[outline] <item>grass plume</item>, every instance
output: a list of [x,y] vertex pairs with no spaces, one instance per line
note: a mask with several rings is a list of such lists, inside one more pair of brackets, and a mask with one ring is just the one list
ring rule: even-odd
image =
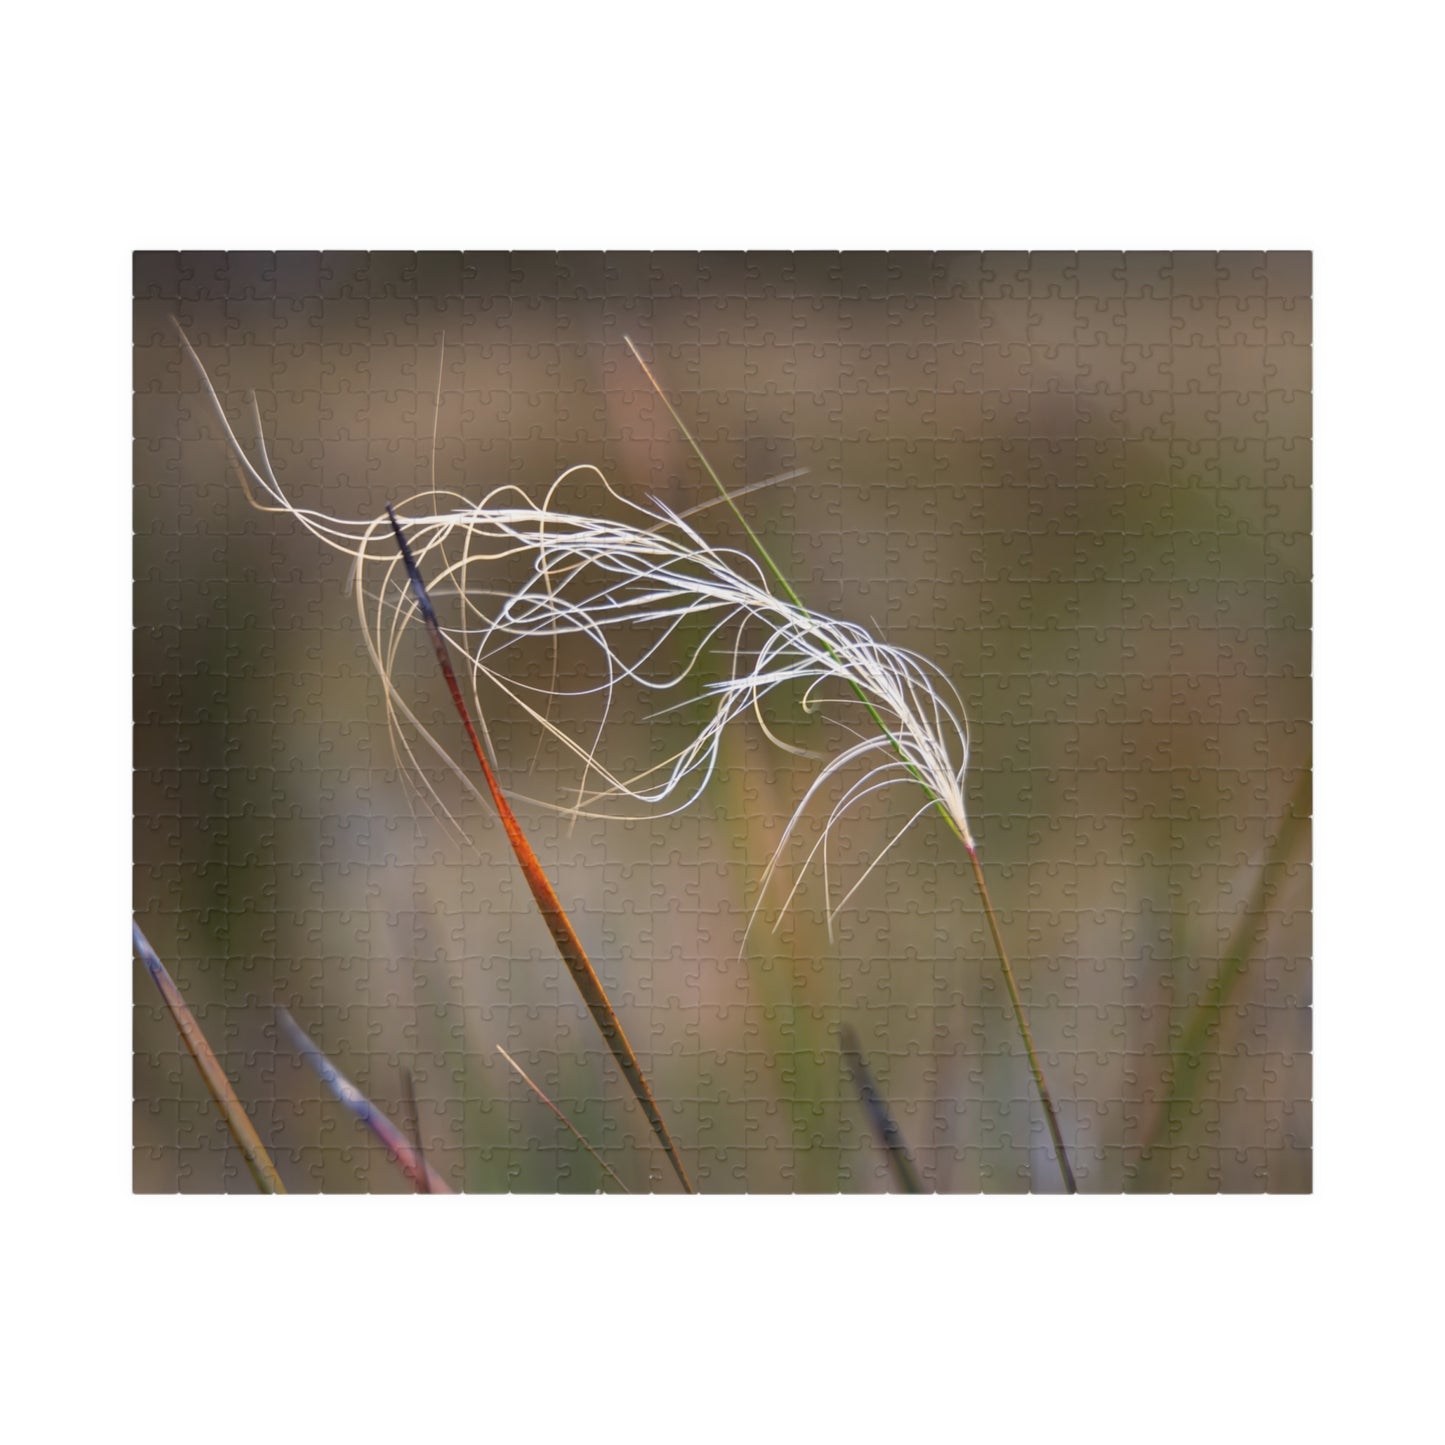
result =
[[[821,763],[765,870],[759,895],[764,894],[808,809],[836,777],[856,773],[824,824],[806,862],[820,858],[827,873],[829,840],[842,814],[864,798],[899,784],[922,781],[927,799],[868,866],[870,872],[916,819],[938,806],[961,837],[969,837],[963,790],[969,743],[961,698],[940,667],[924,657],[880,640],[861,627],[805,608],[783,578],[774,588],[765,567],[745,552],[711,545],[686,518],[654,498],[643,504],[619,494],[595,466],[568,467],[537,499],[509,484],[475,501],[431,487],[370,520],[339,517],[296,505],[285,495],[270,466],[253,397],[257,461],[250,461],[185,337],[248,497],[260,510],[286,513],[353,561],[358,614],[371,658],[384,685],[398,766],[427,792],[444,820],[463,832],[425,777],[420,757],[429,752],[479,801],[488,797],[416,715],[394,678],[402,640],[419,619],[466,676],[476,753],[487,744],[485,686],[506,696],[577,764],[582,778],[571,800],[527,799],[574,817],[649,818],[685,809],[698,797],[716,771],[723,734],[737,720],[752,715],[773,744]],[[701,709],[684,747],[630,777],[608,770],[601,746],[617,688],[625,683],[657,699],[662,711]],[[785,743],[763,713],[764,702],[783,693],[808,716],[826,711],[854,741],[824,756]],[[579,686],[523,681],[518,651],[528,643],[551,649],[568,637],[593,644],[598,665]],[[547,710],[560,697],[601,699],[602,719],[594,736],[580,739],[552,721]],[[531,564],[522,583],[503,590],[488,584],[498,565],[517,557]],[[432,570],[426,588],[454,604],[445,627],[415,587],[422,566]],[[665,648],[690,624],[700,634],[676,666],[665,665]],[[693,675],[704,655],[727,660],[727,675],[697,687]],[[863,710],[879,730],[852,728],[851,709]],[[586,506],[570,508],[561,499],[586,487]],[[829,908],[831,922],[863,880]]]
[[138,924],[133,921],[133,940],[135,948],[156,986],[166,1006],[257,1186],[263,1193],[282,1194],[287,1192],[276,1168],[198,1023],[173,980]]

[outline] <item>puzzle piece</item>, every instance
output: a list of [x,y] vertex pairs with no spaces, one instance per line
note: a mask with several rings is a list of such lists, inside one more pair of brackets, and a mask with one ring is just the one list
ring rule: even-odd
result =
[[[480,780],[429,645],[415,621],[385,636],[398,698],[459,763],[452,773],[409,721],[399,753],[364,628],[385,588],[284,513],[251,508],[172,316],[194,345],[252,462],[316,516],[371,519],[540,496],[569,467],[598,468],[575,475],[553,504],[653,525],[636,507],[667,506],[779,596],[759,542],[809,606],[927,658],[958,688],[970,722],[966,814],[1080,1189],[1297,1192],[1311,1188],[1310,798],[1310,257],[1297,253],[186,253],[137,253],[134,272],[135,907],[292,1190],[405,1192],[412,1184],[276,1030],[281,1005],[456,1190],[611,1191],[620,1187],[537,1092],[561,1110],[629,1190],[675,1190],[678,1182],[550,937]],[[926,1190],[1012,1192],[1061,1188],[1050,1131],[966,853],[913,778],[851,800],[819,850],[823,824],[869,763],[824,787],[784,839],[822,764],[876,725],[856,704],[808,711],[802,687],[776,690],[725,731],[703,791],[608,822],[554,809],[656,766],[696,738],[701,690],[731,675],[730,633],[699,611],[658,636],[652,679],[697,668],[672,690],[619,687],[603,719],[597,651],[575,638],[512,647],[495,660],[517,697],[486,684],[475,699],[501,781],[618,1013],[693,1182],[705,1192],[886,1191],[900,1186],[842,1058],[840,1028],[851,1027]],[[254,1185],[145,969],[135,970],[134,1187],[140,1192],[250,1190]],[[523,563],[412,530],[444,627],[460,626],[461,598],[520,587]],[[747,521],[728,508],[623,338],[630,337]]]

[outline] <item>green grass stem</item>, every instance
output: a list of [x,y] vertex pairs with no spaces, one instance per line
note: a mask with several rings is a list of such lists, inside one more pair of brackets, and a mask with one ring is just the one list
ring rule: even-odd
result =
[[1040,1065],[1019,990],[975,848],[969,844],[967,851],[983,904],[986,918],[998,955],[1009,996],[1042,1106],[1066,1193],[1077,1193],[1077,1186],[1064,1144],[1057,1114]]

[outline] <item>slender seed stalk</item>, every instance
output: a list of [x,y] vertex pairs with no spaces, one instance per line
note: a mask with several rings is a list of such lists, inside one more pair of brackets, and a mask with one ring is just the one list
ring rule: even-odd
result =
[[975,848],[970,843],[967,850],[1017,1022],[1044,1111],[1066,1192],[1077,1193],[1076,1182],[1066,1153],[1056,1112],[1037,1056],[1018,987],[1002,937]]
[[391,505],[386,508],[424,623],[455,707],[461,719],[491,797],[538,908],[584,1002],[659,1141],[685,1193],[695,1192],[644,1074],[603,985],[554,890],[501,789],[489,763],[455,675],[434,608]]
[[133,941],[166,1006],[257,1186],[264,1194],[283,1194],[287,1192],[276,1168],[197,1021],[170,975],[137,923],[133,922]]
[[[856,680],[848,679],[873,720],[893,746],[907,768],[932,799],[938,811],[963,844],[969,856],[1019,1028],[1044,1110],[1066,1192],[1077,1193],[1077,1186],[1063,1144],[1059,1123],[1034,1047],[1027,1017],[988,893],[974,841],[966,828],[961,828],[944,803],[918,771],[877,712],[871,700]],[[806,611],[804,603],[735,502],[629,336],[623,339],[707,474],[751,540],[761,558],[795,606]],[[836,661],[837,653],[825,639],[824,645]]]

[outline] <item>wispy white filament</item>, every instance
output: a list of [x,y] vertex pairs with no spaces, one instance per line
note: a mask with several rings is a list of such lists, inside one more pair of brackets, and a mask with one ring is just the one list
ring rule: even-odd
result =
[[[851,781],[833,804],[807,859],[821,855],[826,877],[828,837],[850,806],[898,784],[922,790],[918,807],[829,914],[830,921],[913,822],[936,807],[970,845],[963,791],[969,744],[964,713],[957,691],[935,663],[882,641],[858,625],[824,616],[775,593],[757,560],[735,549],[712,546],[685,518],[654,499],[644,506],[617,493],[595,467],[578,465],[559,475],[538,502],[516,486],[499,487],[474,505],[456,494],[427,490],[394,508],[444,623],[443,634],[469,678],[484,736],[483,682],[499,689],[581,764],[581,783],[570,801],[540,800],[575,817],[615,817],[678,811],[698,797],[717,766],[723,734],[733,721],[751,712],[775,746],[819,761],[819,769],[784,830],[762,880],[765,892],[802,819],[834,779],[846,772]],[[369,521],[341,518],[295,505],[286,497],[271,468],[254,403],[257,463],[247,459],[207,378],[204,383],[255,506],[291,514],[321,540],[353,558],[357,606],[368,648],[381,678],[401,768],[426,782],[415,752],[418,742],[431,749],[474,795],[477,786],[415,715],[394,680],[399,646],[419,610],[385,515]],[[625,683],[657,695],[662,708],[690,707],[702,715],[684,747],[627,778],[607,768],[603,744],[615,690]],[[803,754],[770,728],[764,702],[779,688],[812,713],[825,708],[858,739],[832,755]],[[537,680],[535,642],[553,649],[565,637],[584,638],[595,647],[599,664],[581,684]],[[593,738],[580,740],[552,721],[548,707],[556,698],[588,696],[599,697],[602,715]],[[497,563],[522,557],[522,581],[507,590],[496,586]],[[726,659],[721,679],[699,683],[695,674],[703,657]],[[677,661],[669,644],[686,623],[691,640]],[[586,508],[571,511],[562,501],[585,492]]]

